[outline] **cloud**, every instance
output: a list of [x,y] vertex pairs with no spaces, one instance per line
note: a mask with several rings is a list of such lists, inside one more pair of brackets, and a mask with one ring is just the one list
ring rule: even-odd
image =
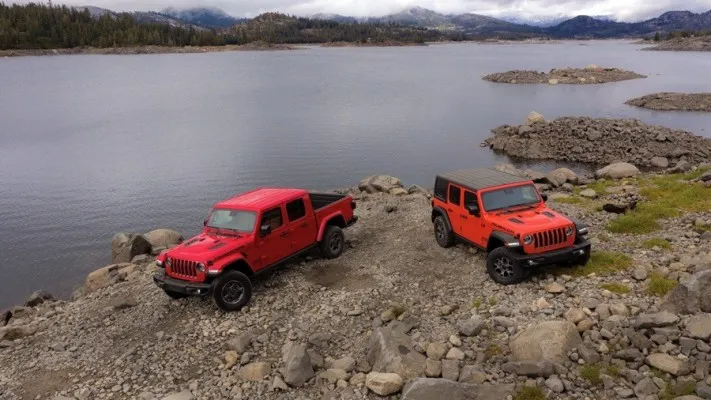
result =
[[[216,7],[224,10],[231,15],[251,17],[267,11],[277,11],[299,15],[309,15],[317,13],[334,13],[355,16],[375,16],[398,12],[411,7],[419,6],[443,13],[461,13],[470,12],[495,16],[509,16],[528,17],[539,16],[556,17],[582,15],[605,15],[628,21],[641,20],[657,16],[665,11],[676,10],[687,10],[697,12],[703,12],[711,9],[711,0],[64,0],[67,5],[92,5],[119,11],[138,11],[160,10],[167,7],[185,8],[194,7]],[[32,0],[15,0],[21,4]]]

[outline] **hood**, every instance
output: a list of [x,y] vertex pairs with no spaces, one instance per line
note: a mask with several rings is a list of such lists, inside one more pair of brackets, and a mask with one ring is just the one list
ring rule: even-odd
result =
[[179,245],[169,250],[165,255],[172,258],[176,258],[191,261],[204,262],[214,260],[247,244],[251,240],[251,235],[231,236],[212,233],[202,233],[183,242]]
[[502,229],[511,235],[532,233],[544,230],[570,226],[572,222],[562,215],[545,207],[540,208],[496,214],[492,222],[495,228]]

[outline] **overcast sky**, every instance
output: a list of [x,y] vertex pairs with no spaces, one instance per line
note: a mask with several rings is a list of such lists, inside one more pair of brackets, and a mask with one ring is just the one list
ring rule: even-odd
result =
[[[56,3],[65,3],[71,5],[92,5],[119,11],[147,10],[158,10],[168,7],[184,8],[200,6],[217,7],[232,15],[251,17],[267,11],[278,11],[291,14],[306,15],[317,13],[335,13],[354,16],[378,16],[400,11],[413,6],[420,6],[444,13],[461,13],[470,12],[495,16],[508,16],[515,15],[520,17],[543,16],[608,15],[621,20],[633,21],[655,17],[665,11],[674,10],[688,10],[696,12],[703,12],[711,9],[711,0],[67,0],[61,1],[55,0]],[[15,0],[14,2],[25,3],[31,1],[25,0]]]

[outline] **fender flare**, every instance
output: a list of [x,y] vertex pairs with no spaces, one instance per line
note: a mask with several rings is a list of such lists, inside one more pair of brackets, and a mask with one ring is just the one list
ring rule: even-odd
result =
[[341,211],[337,211],[330,215],[322,221],[321,225],[320,225],[317,237],[317,242],[323,241],[323,237],[326,229],[329,224],[329,222],[336,218],[340,217],[344,219],[345,222],[345,217]]
[[433,223],[438,214],[442,216],[443,216],[445,223],[446,224],[448,229],[452,232],[454,232],[447,211],[443,208],[438,206],[438,207],[433,208],[432,213],[432,221]]
[[[211,266],[206,269],[206,274],[211,277],[219,276],[225,271],[228,266],[237,262],[244,262],[247,266],[250,272],[248,275],[254,274],[254,270],[241,252],[221,259],[217,262]],[[219,266],[219,268],[215,267]]]
[[[493,239],[499,240],[500,241],[504,244],[508,243],[513,242],[519,243],[518,239],[517,239],[513,236],[507,233],[500,231],[493,231],[490,236],[489,239],[489,243]],[[487,244],[487,248],[489,247]]]

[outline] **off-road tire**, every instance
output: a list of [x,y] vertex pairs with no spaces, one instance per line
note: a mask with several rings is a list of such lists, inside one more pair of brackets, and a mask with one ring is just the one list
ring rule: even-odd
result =
[[252,285],[250,279],[243,273],[236,271],[228,271],[218,278],[213,287],[213,301],[218,308],[226,312],[238,311],[250,302],[252,295]]
[[448,225],[444,217],[440,215],[435,218],[434,223],[434,230],[435,238],[439,246],[443,248],[449,248],[453,246],[455,241],[454,234]]
[[164,289],[164,291],[168,297],[172,298],[177,300],[186,298],[188,295],[182,293],[176,292],[170,290]]
[[321,240],[319,247],[321,256],[326,259],[334,259],[339,257],[343,252],[345,244],[345,237],[342,229],[335,225],[331,225],[326,228],[322,241]]
[[504,247],[499,247],[489,252],[486,262],[488,275],[496,282],[503,285],[508,285],[520,283],[530,275],[530,270],[523,268],[516,260],[511,249]]

